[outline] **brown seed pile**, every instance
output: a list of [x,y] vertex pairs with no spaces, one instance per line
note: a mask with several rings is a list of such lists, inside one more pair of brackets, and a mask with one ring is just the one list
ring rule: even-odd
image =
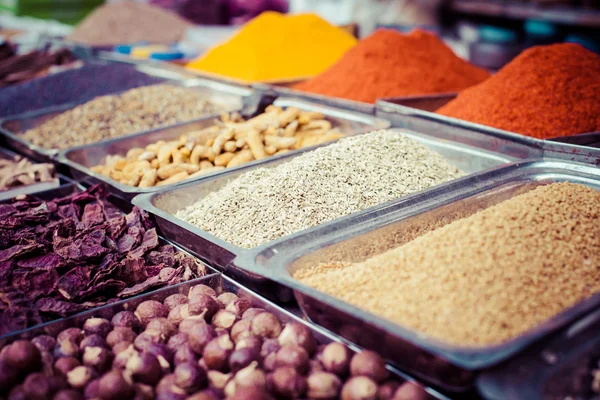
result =
[[86,103],[53,118],[40,126],[24,132],[22,136],[27,141],[46,148],[55,148],[62,149],[126,135],[146,130],[202,117],[212,113],[224,111],[223,106],[213,104],[202,94],[192,89],[165,84],[159,84],[129,90],[119,95],[111,95],[98,97]]
[[555,183],[540,187],[426,234],[404,245],[345,268],[322,265],[300,270],[293,275],[302,282],[399,324],[424,333],[438,340],[457,345],[478,347],[502,343],[527,331],[600,290],[600,193],[582,185],[567,183]]

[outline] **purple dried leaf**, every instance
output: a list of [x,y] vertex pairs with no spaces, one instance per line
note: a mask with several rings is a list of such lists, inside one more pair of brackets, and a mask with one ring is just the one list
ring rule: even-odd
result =
[[143,257],[145,253],[157,247],[159,242],[157,233],[155,227],[145,232],[143,238],[142,242],[139,247],[138,247],[129,254],[129,257]]
[[133,226],[128,229],[126,234],[121,237],[117,242],[117,246],[120,253],[128,253],[140,243],[142,239],[143,235],[142,231],[139,227]]
[[22,257],[26,255],[32,254],[43,248],[43,246],[39,244],[35,243],[30,243],[26,244],[22,244],[13,246],[10,248],[0,251],[0,262],[14,259]]
[[168,267],[174,267],[176,261],[174,253],[164,253],[159,250],[155,250],[148,253],[145,257],[146,261],[150,265],[162,264]]
[[48,297],[42,297],[35,302],[35,305],[38,311],[42,313],[47,313],[62,316],[60,317],[65,317],[72,314],[86,310],[86,306],[56,299]]
[[66,300],[71,300],[78,296],[87,286],[90,279],[90,270],[84,267],[77,267],[70,270],[59,279],[57,283],[57,290]]
[[59,278],[57,270],[44,270],[40,269],[36,270],[18,269],[12,272],[12,286],[24,293],[26,293],[32,298],[42,295],[48,295],[53,292]]
[[62,257],[54,253],[45,254],[28,258],[19,260],[16,265],[21,268],[32,269],[57,269],[65,266],[65,262]]
[[97,225],[104,223],[104,216],[101,204],[86,204],[82,216],[81,221],[89,227]]

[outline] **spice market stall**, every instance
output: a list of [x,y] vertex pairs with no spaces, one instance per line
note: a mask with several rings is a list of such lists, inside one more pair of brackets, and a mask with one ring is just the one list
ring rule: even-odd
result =
[[[592,146],[600,126],[600,58],[578,45],[537,46],[525,51],[495,75],[456,56],[436,35],[418,29],[406,34],[382,28],[361,41],[313,14],[287,16],[266,12],[245,25],[233,36],[183,68],[160,62],[110,60],[90,50],[75,68],[0,88],[0,379],[0,400],[104,400],[325,399],[364,400],[591,398],[598,393],[597,332],[600,292],[600,151]],[[96,47],[149,37],[165,46],[183,34],[178,17],[150,6],[119,4],[100,7],[61,44],[75,40]],[[153,30],[136,27],[136,9],[140,20],[157,17]],[[123,25],[110,32],[104,28],[117,19]],[[565,144],[565,138],[588,138]]]

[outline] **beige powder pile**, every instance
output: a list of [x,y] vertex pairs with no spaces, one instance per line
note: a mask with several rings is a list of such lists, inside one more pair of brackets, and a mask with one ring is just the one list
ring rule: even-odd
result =
[[95,46],[108,46],[145,41],[152,44],[168,44],[179,41],[185,32],[192,24],[175,14],[162,8],[142,3],[121,2],[123,3],[107,4],[99,7],[80,23],[66,39]]
[[347,267],[321,265],[297,271],[293,277],[315,288],[402,325],[424,333],[443,342],[465,346],[484,346],[502,343],[521,334],[600,290],[600,193],[586,186],[567,183],[556,183],[541,187],[428,233],[402,246]]

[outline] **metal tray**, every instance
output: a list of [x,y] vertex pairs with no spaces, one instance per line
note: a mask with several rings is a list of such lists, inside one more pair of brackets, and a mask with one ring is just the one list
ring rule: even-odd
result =
[[541,148],[548,142],[557,144],[556,148],[560,149],[566,153],[571,152],[584,151],[589,147],[600,147],[600,132],[583,133],[579,135],[560,137],[544,140],[531,137],[455,118],[448,117],[433,112],[455,98],[458,94],[443,94],[441,95],[402,98],[402,97],[377,100],[376,113],[384,113],[392,122],[395,126],[408,127],[412,124],[414,119],[423,119],[442,123],[451,126],[480,132],[498,138],[503,138]]
[[[83,192],[86,188],[69,180],[68,183],[55,188],[34,193],[32,195],[42,200],[47,201],[77,193]],[[184,249],[176,243],[159,235],[159,245],[171,244],[178,252],[182,252],[196,258],[193,254]],[[119,199],[108,198],[108,200],[123,212],[130,212],[133,207],[129,204],[119,202]],[[31,331],[35,329],[62,321],[65,318],[59,318],[52,321],[28,328],[21,332]],[[204,263],[207,270],[207,276],[217,274],[216,270],[208,264]],[[119,301],[121,303],[144,296],[156,290]],[[0,346],[2,339],[17,334],[22,331],[20,331],[2,335],[0,335]],[[0,204],[9,203],[13,197],[0,199]],[[83,314],[91,312],[86,310]],[[110,305],[106,305],[105,307],[110,307]]]
[[355,111],[367,114],[374,115],[376,109],[375,104],[360,102],[346,99],[338,98],[307,92],[305,92],[278,85],[259,83],[251,85],[257,91],[267,94],[273,94],[277,96],[284,96],[318,103],[334,107]]
[[307,317],[317,324],[338,334],[362,346],[379,351],[401,367],[433,384],[452,391],[469,390],[472,386],[476,371],[487,368],[513,356],[534,342],[600,305],[600,293],[582,302],[515,339],[500,345],[482,348],[457,347],[439,342],[316,290],[292,278],[292,271],[322,262],[359,262],[407,242],[429,231],[525,192],[539,185],[556,181],[566,181],[585,184],[600,191],[600,170],[581,164],[545,161],[530,161],[496,169],[474,177],[455,181],[420,196],[415,196],[391,206],[384,212],[376,212],[364,217],[358,215],[297,234],[239,256],[232,263],[235,267],[260,276],[265,276],[293,290],[300,306]]
[[[37,161],[46,161],[53,160],[60,151],[56,149],[47,149],[27,142],[19,134],[25,131],[37,127],[60,114],[76,107],[78,103],[70,103],[43,109],[7,118],[0,120],[0,137],[8,146],[25,155]],[[192,79],[194,80],[179,81],[175,80],[165,82],[170,84],[190,88],[206,95],[207,98],[216,103],[226,105],[228,111],[234,111],[242,109],[250,100],[254,93],[251,89],[239,86],[234,86],[202,79]],[[206,116],[215,116],[219,114],[210,114]]]
[[[104,162],[106,156],[116,154],[125,155],[128,150],[134,147],[144,147],[159,140],[169,140],[178,138],[182,134],[214,125],[214,116],[179,124],[164,128],[160,128],[125,137],[112,139],[78,147],[63,151],[58,154],[57,159],[60,163],[68,166],[74,178],[87,184],[101,182],[107,183],[114,194],[123,198],[132,199],[136,194],[154,192],[180,185],[180,182],[169,185],[146,188],[132,187],[115,181],[98,173],[93,172],[90,168]],[[308,111],[320,111],[343,133],[348,136],[363,133],[377,129],[383,129],[389,127],[389,122],[367,115],[332,108],[308,102],[290,99],[279,98],[272,104],[283,107],[295,107]],[[230,172],[246,166],[259,165],[268,160],[276,160],[284,156],[286,157],[325,145],[319,145],[292,151],[283,155],[257,160],[239,167],[224,170]],[[202,178],[214,176],[224,172],[218,171],[214,173],[203,175]],[[207,135],[203,140],[207,140],[213,135]]]
[[[57,187],[73,183],[70,179],[58,173],[55,180],[44,182],[40,182],[29,185],[24,185],[0,192],[0,201],[12,198],[19,195],[30,194],[57,188]],[[7,149],[0,147],[0,159],[8,159],[12,160],[17,154]]]
[[598,310],[546,340],[539,343],[529,349],[520,356],[511,361],[484,373],[478,378],[477,383],[478,392],[487,399],[497,400],[509,398],[520,399],[547,399],[560,400],[570,398],[582,399],[595,397],[598,393],[590,393],[582,387],[582,382],[587,382],[591,387],[592,375],[586,376],[589,371],[588,367],[598,367],[594,360],[600,359],[600,310]]
[[[181,293],[187,294],[192,286],[202,284],[209,286],[219,293],[227,291],[232,292],[251,301],[253,307],[260,307],[276,315],[283,323],[296,322],[307,326],[313,333],[319,344],[326,344],[332,342],[341,342],[347,344],[353,352],[361,351],[359,347],[345,342],[340,338],[325,331],[307,322],[288,311],[254,293],[236,282],[220,274],[213,274],[193,280],[121,301],[76,315],[62,320],[49,323],[0,338],[0,347],[18,339],[31,338],[40,334],[56,334],[69,327],[81,327],[87,318],[94,317],[100,317],[109,319],[118,312],[124,310],[133,310],[142,302],[148,300],[162,301],[171,294]],[[409,381],[421,386],[426,392],[429,399],[447,399],[445,396],[433,389],[423,386],[413,378],[392,366],[388,366],[388,371],[401,383]]]
[[[248,254],[253,251],[233,245],[175,217],[175,212],[192,204],[209,193],[217,190],[233,179],[258,166],[251,165],[232,171],[227,171],[213,178],[205,178],[161,192],[139,195],[133,199],[133,203],[154,215],[158,226],[164,236],[171,239],[209,263],[264,294],[282,301],[290,301],[293,297],[288,289],[276,284],[264,277],[269,275],[259,276],[232,265],[231,261],[236,257]],[[443,155],[453,163],[467,172],[472,173],[479,172],[511,162],[513,158],[475,148],[458,145],[453,143],[436,140],[427,135],[405,131],[406,135],[423,143]],[[405,198],[357,213],[358,216],[370,215],[384,209],[390,204],[403,203]],[[260,167],[274,167],[289,159],[295,155],[265,161]],[[406,197],[422,196],[426,198],[428,191]],[[270,244],[265,244],[256,248],[261,250]],[[332,225],[333,221],[323,225]],[[349,216],[339,219],[345,220]]]

